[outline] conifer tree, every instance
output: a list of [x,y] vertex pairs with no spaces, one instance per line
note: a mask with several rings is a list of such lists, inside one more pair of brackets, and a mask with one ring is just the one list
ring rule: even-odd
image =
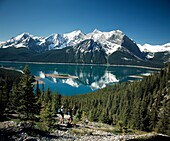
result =
[[55,113],[56,115],[59,107],[58,99],[59,101],[58,97],[58,93],[55,91],[57,90],[55,90],[52,96],[52,105],[51,109],[52,107],[52,112],[55,117]]
[[162,108],[160,108],[158,116],[158,121],[156,125],[156,131],[160,133],[166,134],[170,134],[170,100],[167,98],[165,98],[162,103],[163,104]]
[[105,123],[109,124],[110,123],[109,119],[109,115],[108,108],[104,109],[103,108],[101,115],[100,113],[99,121]]
[[40,113],[40,117],[43,122],[48,126],[46,127],[51,127],[54,122],[54,120],[52,110],[52,105],[50,101],[48,103],[42,102],[42,107]]
[[7,107],[9,111],[9,105],[8,107],[10,92],[11,88],[9,80],[7,78],[3,81],[0,81],[0,115],[1,117],[6,110],[7,113]]
[[39,88],[39,84],[37,80],[36,89],[35,95],[36,101],[36,114],[39,114],[40,113],[41,105],[41,92]]
[[41,95],[41,92],[39,86],[39,82],[37,80],[36,89],[36,93],[35,93],[37,101],[40,97]]
[[4,91],[3,84],[1,80],[0,83],[0,117],[2,117],[4,113],[5,108],[5,104]]
[[44,88],[44,84],[42,84],[41,97],[41,101],[45,100],[44,99],[45,92]]
[[90,121],[97,121],[98,119],[98,114],[97,116],[96,111],[97,110],[93,109],[92,110],[91,109],[88,117]]
[[18,84],[16,84],[12,86],[12,92],[9,98],[9,104],[8,105],[10,109],[12,112],[16,112],[17,114],[19,105],[20,94],[18,90]]
[[32,119],[34,118],[35,110],[35,99],[34,90],[32,82],[33,82],[33,76],[32,78],[31,73],[27,65],[26,65],[23,71],[23,73],[20,81],[18,87],[20,97],[19,98],[19,111],[22,115],[23,113],[23,118],[27,120],[28,119]]
[[44,95],[44,99],[45,103],[49,103],[47,102],[51,101],[51,92],[49,86]]
[[9,101],[10,92],[12,87],[10,80],[7,78],[6,77],[4,84],[4,89],[5,95],[6,105],[6,107]]

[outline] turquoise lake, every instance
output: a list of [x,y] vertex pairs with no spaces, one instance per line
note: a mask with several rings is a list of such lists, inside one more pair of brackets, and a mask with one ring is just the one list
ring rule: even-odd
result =
[[[23,70],[24,66],[28,64],[32,74],[41,78],[41,79],[44,83],[45,89],[49,87],[52,91],[56,90],[59,94],[64,95],[68,95],[85,94],[89,92],[95,91],[102,88],[106,87],[108,85],[112,85],[116,83],[131,81],[136,81],[134,80],[142,79],[138,76],[144,75],[148,75],[158,70],[147,68],[132,67],[122,66],[112,66],[90,65],[86,65],[64,64],[44,64],[24,63],[4,62],[0,62],[0,66],[7,67],[12,67],[16,69]],[[74,76],[78,77],[76,78],[62,78],[44,77],[44,74],[68,74]],[[41,84],[40,87],[41,89]]]

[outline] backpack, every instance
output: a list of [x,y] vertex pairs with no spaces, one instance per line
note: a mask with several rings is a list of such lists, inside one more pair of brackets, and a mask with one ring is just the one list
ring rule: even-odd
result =
[[59,115],[61,113],[61,109],[59,107],[58,111]]

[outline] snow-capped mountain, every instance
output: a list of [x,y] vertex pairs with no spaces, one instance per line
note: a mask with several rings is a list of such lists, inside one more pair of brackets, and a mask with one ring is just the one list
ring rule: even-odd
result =
[[27,47],[26,44],[29,40],[31,37],[32,39],[32,35],[29,35],[29,33],[23,33],[19,35],[10,39],[10,40],[5,41],[7,42],[1,42],[0,44],[1,48],[14,47],[18,48],[21,47]]
[[[13,49],[13,54],[15,49],[22,48],[21,53],[17,51],[16,55],[10,55],[10,51],[4,50],[0,52],[0,60],[9,60],[39,61],[51,62],[64,63],[84,63],[107,64],[133,64],[138,65],[136,64],[143,65],[148,64],[148,60],[152,59],[153,60],[158,52],[170,52],[170,43],[161,46],[154,46],[147,44],[143,45],[137,44],[121,31],[119,30],[115,30],[108,32],[103,32],[96,29],[93,32],[85,34],[79,30],[74,31],[69,33],[61,34],[53,34],[47,37],[40,37],[34,36],[28,33],[23,33],[4,42],[0,42],[0,48],[4,49],[6,48]],[[170,54],[166,53],[161,55],[163,59],[163,63],[167,61]],[[7,52],[8,56],[3,56],[3,51]],[[152,61],[155,63],[159,59],[158,56],[156,60]],[[35,55],[31,55],[32,52]],[[166,55],[166,57],[162,56]],[[26,51],[29,50],[29,52]]]
[[138,48],[139,47],[141,51],[146,52],[154,52],[152,53],[158,52],[162,52],[169,51],[170,53],[170,43],[166,43],[168,44],[158,45],[154,45],[146,44],[142,45],[138,44]]
[[15,47],[15,48],[24,47],[31,49],[38,52],[41,52],[54,49],[61,49],[65,47],[71,46],[75,46],[82,42],[83,41],[90,39],[97,43],[98,44],[100,44],[105,51],[107,55],[109,55],[121,48],[121,47],[125,41],[124,40],[125,35],[122,31],[118,30],[107,32],[102,32],[96,29],[93,32],[86,34],[83,33],[79,30],[64,34],[53,34],[47,37],[33,37],[35,36],[28,34],[30,33],[24,33],[8,40],[5,42],[0,43],[0,48]]
[[61,49],[68,46],[73,46],[80,42],[84,40],[85,38],[84,39],[85,35],[79,30],[78,31],[74,31],[66,34],[53,34],[46,38],[45,39],[46,47],[47,45],[49,50],[54,49]]
[[147,58],[152,59],[150,58],[154,58],[155,54],[159,53],[163,53],[166,55],[163,56],[166,56],[168,54],[170,54],[170,43],[166,43],[168,44],[158,45],[154,45],[146,44],[142,45],[138,44],[138,46],[141,51],[141,52],[145,52],[147,54]]
[[0,48],[4,48],[13,47],[18,48],[23,47],[39,52],[46,50],[48,49],[44,48],[46,47],[42,45],[44,41],[44,38],[42,37],[37,37],[30,34],[26,32],[23,33],[15,37],[12,37],[11,39],[4,42],[1,42],[0,44]]
[[[103,47],[104,45],[104,49],[107,55],[109,55],[116,51],[119,47],[120,48],[123,41],[123,36],[124,36],[123,32],[119,31],[119,30],[107,32],[102,32],[96,29],[93,32],[86,35],[86,39],[92,39],[96,42],[99,42]],[[111,39],[114,35],[114,39],[113,40]]]
[[82,41],[83,40],[85,35],[79,30],[78,31],[74,31],[66,34],[53,34],[45,38],[46,37],[36,37],[25,32],[4,42],[1,42],[0,44],[0,48],[4,48],[13,47],[17,48],[21,47],[25,47],[29,49],[31,49],[37,52],[43,52],[48,50],[57,49],[61,49],[68,46],[73,46]]

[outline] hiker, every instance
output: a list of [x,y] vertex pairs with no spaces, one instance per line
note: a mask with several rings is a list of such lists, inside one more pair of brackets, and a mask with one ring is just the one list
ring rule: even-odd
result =
[[60,123],[63,124],[64,124],[64,106],[62,105],[60,109],[61,120]]
[[70,107],[69,107],[67,112],[68,116],[68,121],[71,125],[73,119],[72,115],[72,111]]

